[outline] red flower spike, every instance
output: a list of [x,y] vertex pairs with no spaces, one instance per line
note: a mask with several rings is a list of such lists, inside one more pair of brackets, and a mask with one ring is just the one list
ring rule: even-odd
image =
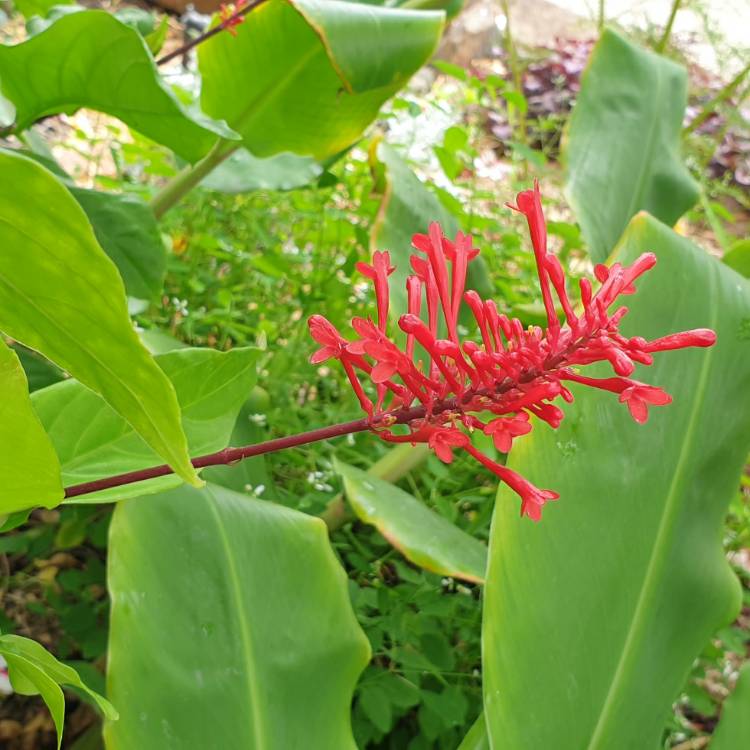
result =
[[[639,336],[626,338],[618,330],[628,308],[613,305],[620,296],[635,293],[635,281],[655,264],[656,256],[647,252],[628,267],[597,265],[594,272],[600,288],[595,292],[589,279],[580,280],[581,309],[577,313],[567,293],[565,273],[558,259],[547,252],[547,232],[537,183],[533,190],[521,191],[513,208],[527,216],[548,323],[546,331],[538,327],[525,328],[519,319],[500,314],[493,300],[484,300],[474,291],[464,289],[469,263],[478,255],[470,236],[459,233],[452,243],[433,222],[427,235],[413,235],[413,246],[427,257],[411,256],[413,274],[406,281],[408,311],[397,323],[407,336],[403,351],[388,335],[390,254],[375,252],[371,264],[361,263],[356,267],[373,282],[377,304],[377,325],[370,319],[356,318],[351,322],[356,338],[348,341],[320,314],[309,318],[310,333],[320,347],[310,358],[315,365],[328,359],[340,360],[374,432],[388,442],[427,443],[441,460],[450,464],[456,450],[465,450],[520,495],[522,515],[539,521],[544,504],[559,497],[553,491],[539,489],[515,472],[485,456],[472,445],[469,433],[478,428],[491,437],[498,450],[507,454],[514,440],[532,431],[531,415],[557,429],[565,414],[553,401],[573,401],[573,393],[563,384],[570,381],[616,394],[637,423],[648,419],[648,407],[667,405],[672,398],[659,388],[629,378],[637,364],[651,365],[655,353],[675,349],[712,346],[716,338],[713,331],[700,329],[667,335],[650,342]],[[458,319],[462,302],[468,306],[476,321],[480,340],[459,341]],[[607,361],[615,372],[613,377],[593,378],[579,374],[573,367]],[[374,408],[358,377],[364,373],[378,395]],[[426,371],[414,355],[416,341],[431,357]],[[395,434],[388,428],[395,423],[407,425],[408,434]],[[565,314],[565,326],[558,321],[553,292]],[[420,317],[423,297],[428,311],[426,324]],[[390,410],[383,410],[384,399],[390,393]],[[448,339],[439,339],[442,324],[448,332]]]

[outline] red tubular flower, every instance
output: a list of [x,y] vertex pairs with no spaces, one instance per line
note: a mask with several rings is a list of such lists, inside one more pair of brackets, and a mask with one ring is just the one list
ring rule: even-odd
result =
[[248,0],[237,0],[237,2],[231,3],[224,3],[220,5],[219,10],[220,26],[229,32],[233,36],[237,35],[236,27],[244,22],[244,16],[235,15],[246,6]]
[[[314,365],[332,358],[340,360],[373,430],[388,442],[427,443],[441,460],[451,464],[455,450],[465,450],[521,497],[521,515],[539,521],[545,503],[558,497],[555,492],[538,488],[517,473],[484,455],[472,445],[469,433],[476,428],[491,436],[498,451],[507,453],[516,439],[532,431],[531,415],[557,429],[565,414],[553,401],[560,397],[569,402],[574,396],[564,383],[570,381],[616,394],[637,423],[645,423],[649,406],[667,405],[672,398],[660,388],[631,379],[636,364],[651,365],[654,352],[715,344],[715,332],[705,329],[674,333],[649,342],[639,336],[627,338],[618,331],[627,307],[613,307],[618,297],[636,292],[634,282],[657,262],[653,253],[645,253],[629,267],[596,265],[595,276],[601,287],[595,292],[589,279],[580,280],[580,309],[575,309],[567,293],[565,273],[557,258],[547,252],[547,234],[538,184],[518,195],[514,209],[524,214],[529,226],[547,320],[547,328],[524,328],[520,320],[502,315],[493,300],[482,300],[475,290],[464,290],[468,266],[478,253],[470,236],[459,233],[452,243],[434,222],[426,235],[413,235],[413,246],[427,258],[413,255],[410,262],[415,274],[406,279],[408,310],[397,322],[407,339],[403,351],[388,335],[390,257],[387,252],[374,253],[372,264],[359,263],[356,268],[373,281],[377,303],[377,325],[370,319],[356,318],[351,322],[356,338],[348,341],[320,314],[309,318],[310,334],[321,347],[310,357]],[[465,303],[475,318],[481,342],[458,340],[458,322],[461,304]],[[595,379],[578,373],[575,366],[608,361],[615,376]],[[358,373],[367,376],[378,396],[375,408],[366,394]],[[414,354],[416,341],[430,358],[425,370]],[[552,294],[556,294],[567,321],[561,327]],[[397,423],[407,426],[406,434],[393,433],[389,427]],[[440,314],[449,338],[440,339]],[[423,294],[426,302],[426,323],[421,318]]]

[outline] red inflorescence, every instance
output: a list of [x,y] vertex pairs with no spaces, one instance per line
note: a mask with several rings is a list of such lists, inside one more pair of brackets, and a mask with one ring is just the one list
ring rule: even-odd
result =
[[237,35],[236,27],[243,23],[245,19],[243,15],[236,15],[247,5],[247,0],[237,0],[237,2],[231,3],[222,3],[219,8],[220,26],[229,32],[233,36]]
[[[648,407],[668,404],[672,398],[660,388],[630,379],[637,363],[649,365],[655,352],[694,346],[709,347],[716,341],[714,332],[706,328],[674,334],[650,342],[640,337],[627,338],[619,332],[619,324],[628,309],[622,306],[610,311],[619,296],[634,293],[633,282],[656,263],[655,255],[646,252],[629,267],[597,265],[594,273],[601,286],[595,294],[589,279],[580,279],[581,311],[577,314],[567,294],[565,274],[557,257],[547,252],[547,236],[538,183],[533,189],[521,192],[513,209],[524,214],[528,221],[547,320],[546,331],[534,325],[525,329],[519,320],[502,314],[493,300],[484,300],[473,290],[464,291],[468,265],[478,254],[471,237],[459,232],[453,242],[444,236],[437,222],[430,225],[428,235],[414,234],[412,245],[421,254],[410,257],[414,274],[406,279],[408,310],[397,323],[407,337],[403,351],[388,335],[389,291],[388,276],[394,271],[388,252],[376,252],[371,264],[358,263],[358,270],[373,281],[377,303],[377,324],[370,319],[354,318],[351,325],[358,338],[350,342],[325,318],[316,314],[309,319],[310,334],[321,347],[310,359],[315,364],[334,358],[342,364],[373,430],[386,442],[426,442],[443,462],[451,463],[454,449],[464,449],[521,496],[521,514],[539,521],[543,504],[558,497],[552,490],[540,490],[518,474],[475,449],[469,435],[476,428],[491,436],[498,450],[507,454],[516,438],[532,431],[531,415],[557,428],[565,414],[552,402],[559,397],[569,402],[574,399],[565,382],[578,383],[616,393],[639,424],[648,420]],[[459,340],[458,321],[462,302],[468,306],[477,324],[481,342]],[[575,367],[601,361],[609,362],[616,376],[596,379],[578,374]],[[368,396],[358,376],[363,373],[374,383],[375,404]],[[417,342],[429,358],[426,365],[414,357]],[[397,422],[408,425],[408,434],[396,434],[389,428]],[[552,293],[557,296],[565,321],[561,326]]]

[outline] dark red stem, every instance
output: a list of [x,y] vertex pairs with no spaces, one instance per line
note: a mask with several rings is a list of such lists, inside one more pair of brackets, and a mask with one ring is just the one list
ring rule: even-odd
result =
[[[177,49],[163,56],[156,61],[156,65],[162,65],[167,63],[174,59],[182,56],[204,41],[225,30],[225,25],[220,23]],[[265,0],[252,0],[249,4],[232,15],[228,20],[243,17],[267,1]]]

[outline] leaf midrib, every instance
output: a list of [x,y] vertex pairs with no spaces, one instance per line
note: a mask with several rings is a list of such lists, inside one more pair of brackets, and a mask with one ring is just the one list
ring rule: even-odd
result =
[[[654,592],[669,546],[664,541],[670,534],[673,526],[679,489],[684,481],[684,469],[691,453],[696,430],[697,419],[708,383],[708,375],[715,347],[706,350],[684,440],[668,492],[663,514],[656,535],[642,585],[623,647],[598,719],[586,750],[606,749],[606,726],[614,709],[617,695],[623,683],[627,681],[628,666],[640,638],[646,619],[645,612]],[[715,300],[717,280],[715,270],[711,268],[709,304],[711,311],[711,328],[715,330],[719,307]]]
[[223,521],[216,507],[218,500],[207,485],[204,498],[210,513],[215,522],[220,537],[221,547],[225,554],[227,562],[226,570],[228,574],[229,589],[236,603],[233,609],[237,614],[240,630],[242,650],[245,658],[246,666],[242,671],[246,678],[248,697],[252,717],[251,732],[254,741],[253,750],[264,750],[268,745],[263,717],[260,710],[259,691],[253,681],[253,676],[256,671],[256,663],[249,625],[245,612],[236,561],[232,551]]

